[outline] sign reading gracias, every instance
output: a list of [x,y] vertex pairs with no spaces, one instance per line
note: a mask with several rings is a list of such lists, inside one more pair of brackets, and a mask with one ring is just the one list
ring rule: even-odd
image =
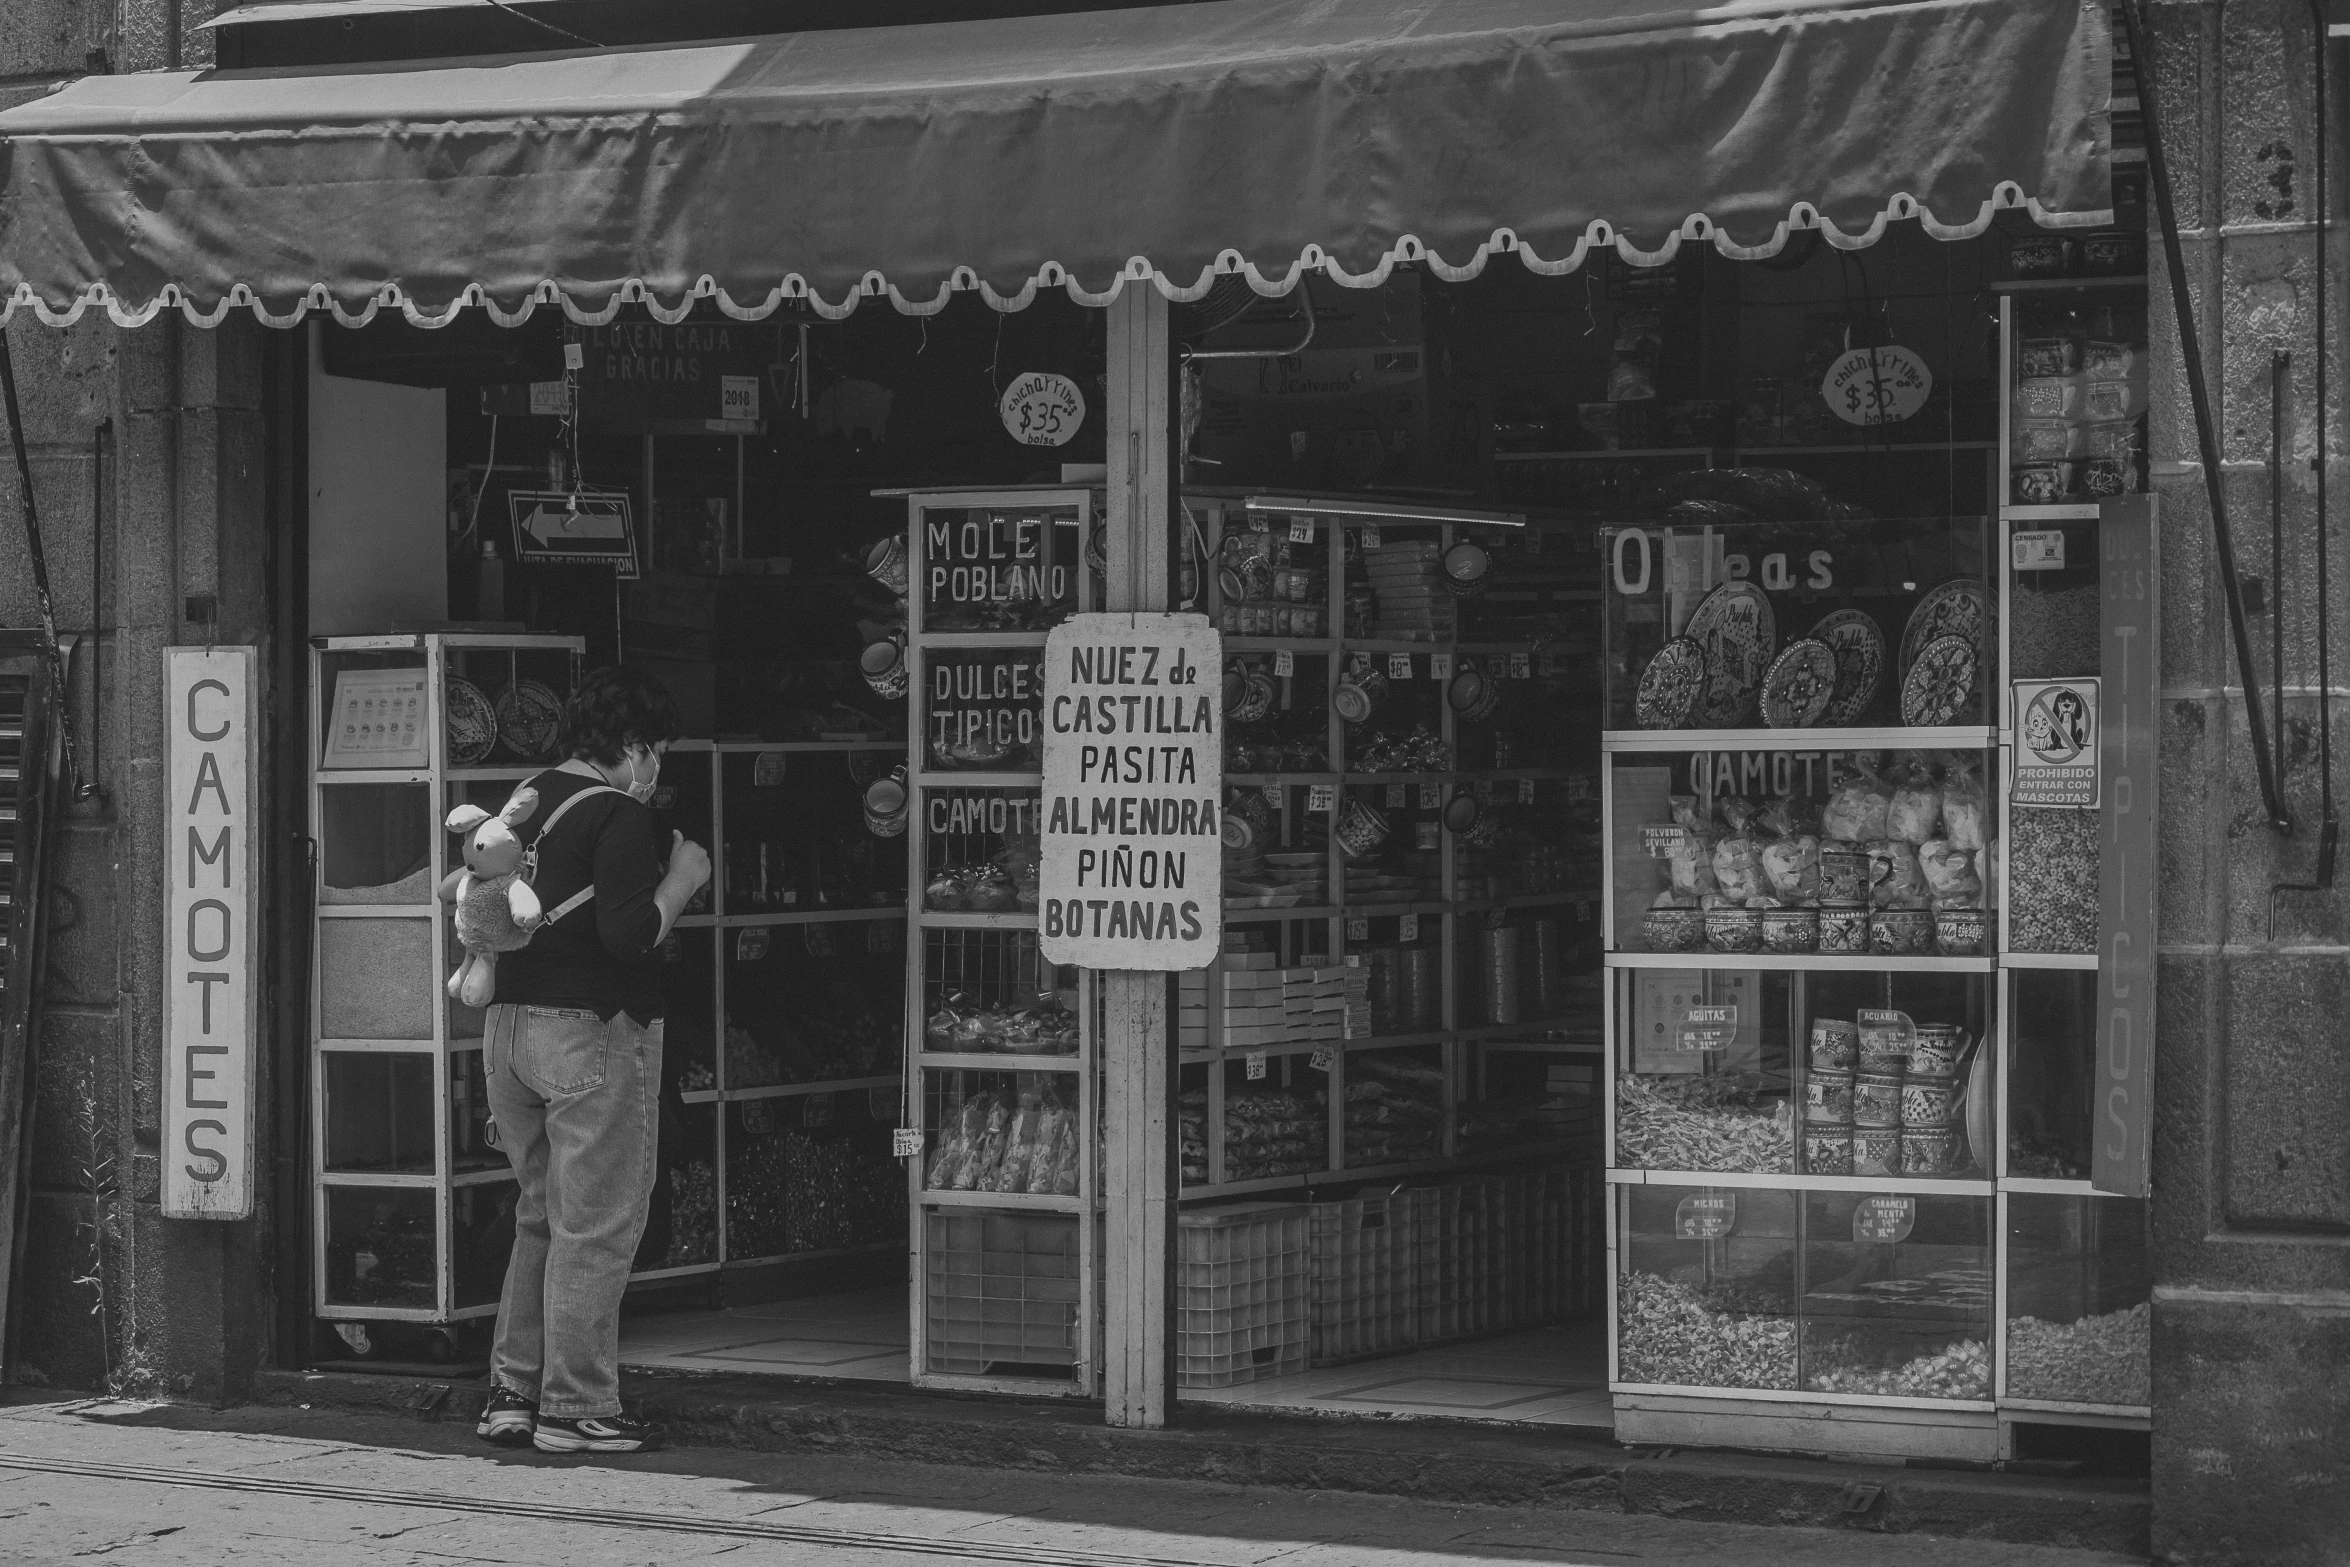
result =
[[1222,939],[1220,636],[1201,616],[1098,612],[1074,616],[1050,633],[1044,653],[1042,855],[1039,879],[1041,954],[1049,962],[1112,970],[1181,970],[1213,962]]

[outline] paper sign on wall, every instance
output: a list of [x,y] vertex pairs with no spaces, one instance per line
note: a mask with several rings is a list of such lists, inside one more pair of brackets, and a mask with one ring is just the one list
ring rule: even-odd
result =
[[1031,446],[1062,446],[1072,439],[1085,418],[1086,403],[1076,383],[1059,374],[1033,372],[1016,377],[1000,399],[999,412],[1006,431],[1019,443]]
[[253,1117],[256,1006],[256,701],[253,648],[166,649],[166,822],[162,842],[167,885],[163,1088],[162,1211],[167,1217],[235,1220],[252,1216],[255,1179]]
[[1223,661],[1220,635],[1201,615],[1094,613],[1074,616],[1049,634],[1044,661],[1042,851],[1039,881],[1041,955],[1050,962],[1114,970],[1178,970],[1205,966],[1216,957],[1222,929],[1222,852],[1219,813],[1223,782],[1219,674]]

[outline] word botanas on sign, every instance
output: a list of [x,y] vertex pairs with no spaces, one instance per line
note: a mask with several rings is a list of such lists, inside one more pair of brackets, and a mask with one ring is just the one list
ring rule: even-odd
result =
[[1213,959],[1221,936],[1222,881],[1220,692],[1210,677],[1223,666],[1219,635],[1199,616],[1113,613],[1076,616],[1049,634],[1044,662],[1042,856],[1039,885],[1041,950],[1047,961],[1105,969],[1162,970],[1200,967]]

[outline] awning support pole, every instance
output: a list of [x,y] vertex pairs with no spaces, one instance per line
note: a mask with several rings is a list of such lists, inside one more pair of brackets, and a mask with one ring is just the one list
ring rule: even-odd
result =
[[[1176,1158],[1172,1121],[1177,1065],[1171,1035],[1173,974],[1114,970],[1104,974],[1100,1048],[1104,1111],[1104,1393],[1107,1424],[1156,1429],[1167,1425],[1173,1403]],[[1129,280],[1108,310],[1106,609],[1160,612],[1172,607],[1171,553],[1173,389],[1167,300],[1151,283]]]

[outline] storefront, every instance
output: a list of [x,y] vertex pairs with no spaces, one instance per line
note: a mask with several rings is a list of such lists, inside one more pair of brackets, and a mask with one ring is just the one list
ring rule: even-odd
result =
[[[293,753],[317,858],[299,1082],[307,1119],[301,1279],[313,1362],[471,1362],[496,1305],[512,1183],[481,1134],[480,1017],[441,988],[460,956],[432,892],[456,861],[446,810],[490,808],[552,755],[552,714],[582,668],[623,657],[661,675],[686,722],[653,804],[719,871],[671,939],[660,1180],[633,1287],[631,1361],[1104,1399],[1117,1423],[1159,1424],[1176,1401],[1606,1426],[1631,1441],[1990,1459],[2056,1430],[2147,1426],[2146,1018],[2131,1024],[2132,941],[2151,951],[2147,840],[2151,619],[2143,195],[2109,168],[2104,14],[2023,3],[1777,7],[1723,21],[1630,4],[1559,22],[1487,0],[1408,19],[1182,8],[379,69],[88,81],[0,118],[13,167],[0,244],[15,319],[254,316],[300,335],[307,595],[278,623],[311,649]],[[1073,613],[1187,610],[1218,630],[1222,791],[1188,829],[1221,842],[1221,957],[1157,989],[1040,954],[1045,637]]]

